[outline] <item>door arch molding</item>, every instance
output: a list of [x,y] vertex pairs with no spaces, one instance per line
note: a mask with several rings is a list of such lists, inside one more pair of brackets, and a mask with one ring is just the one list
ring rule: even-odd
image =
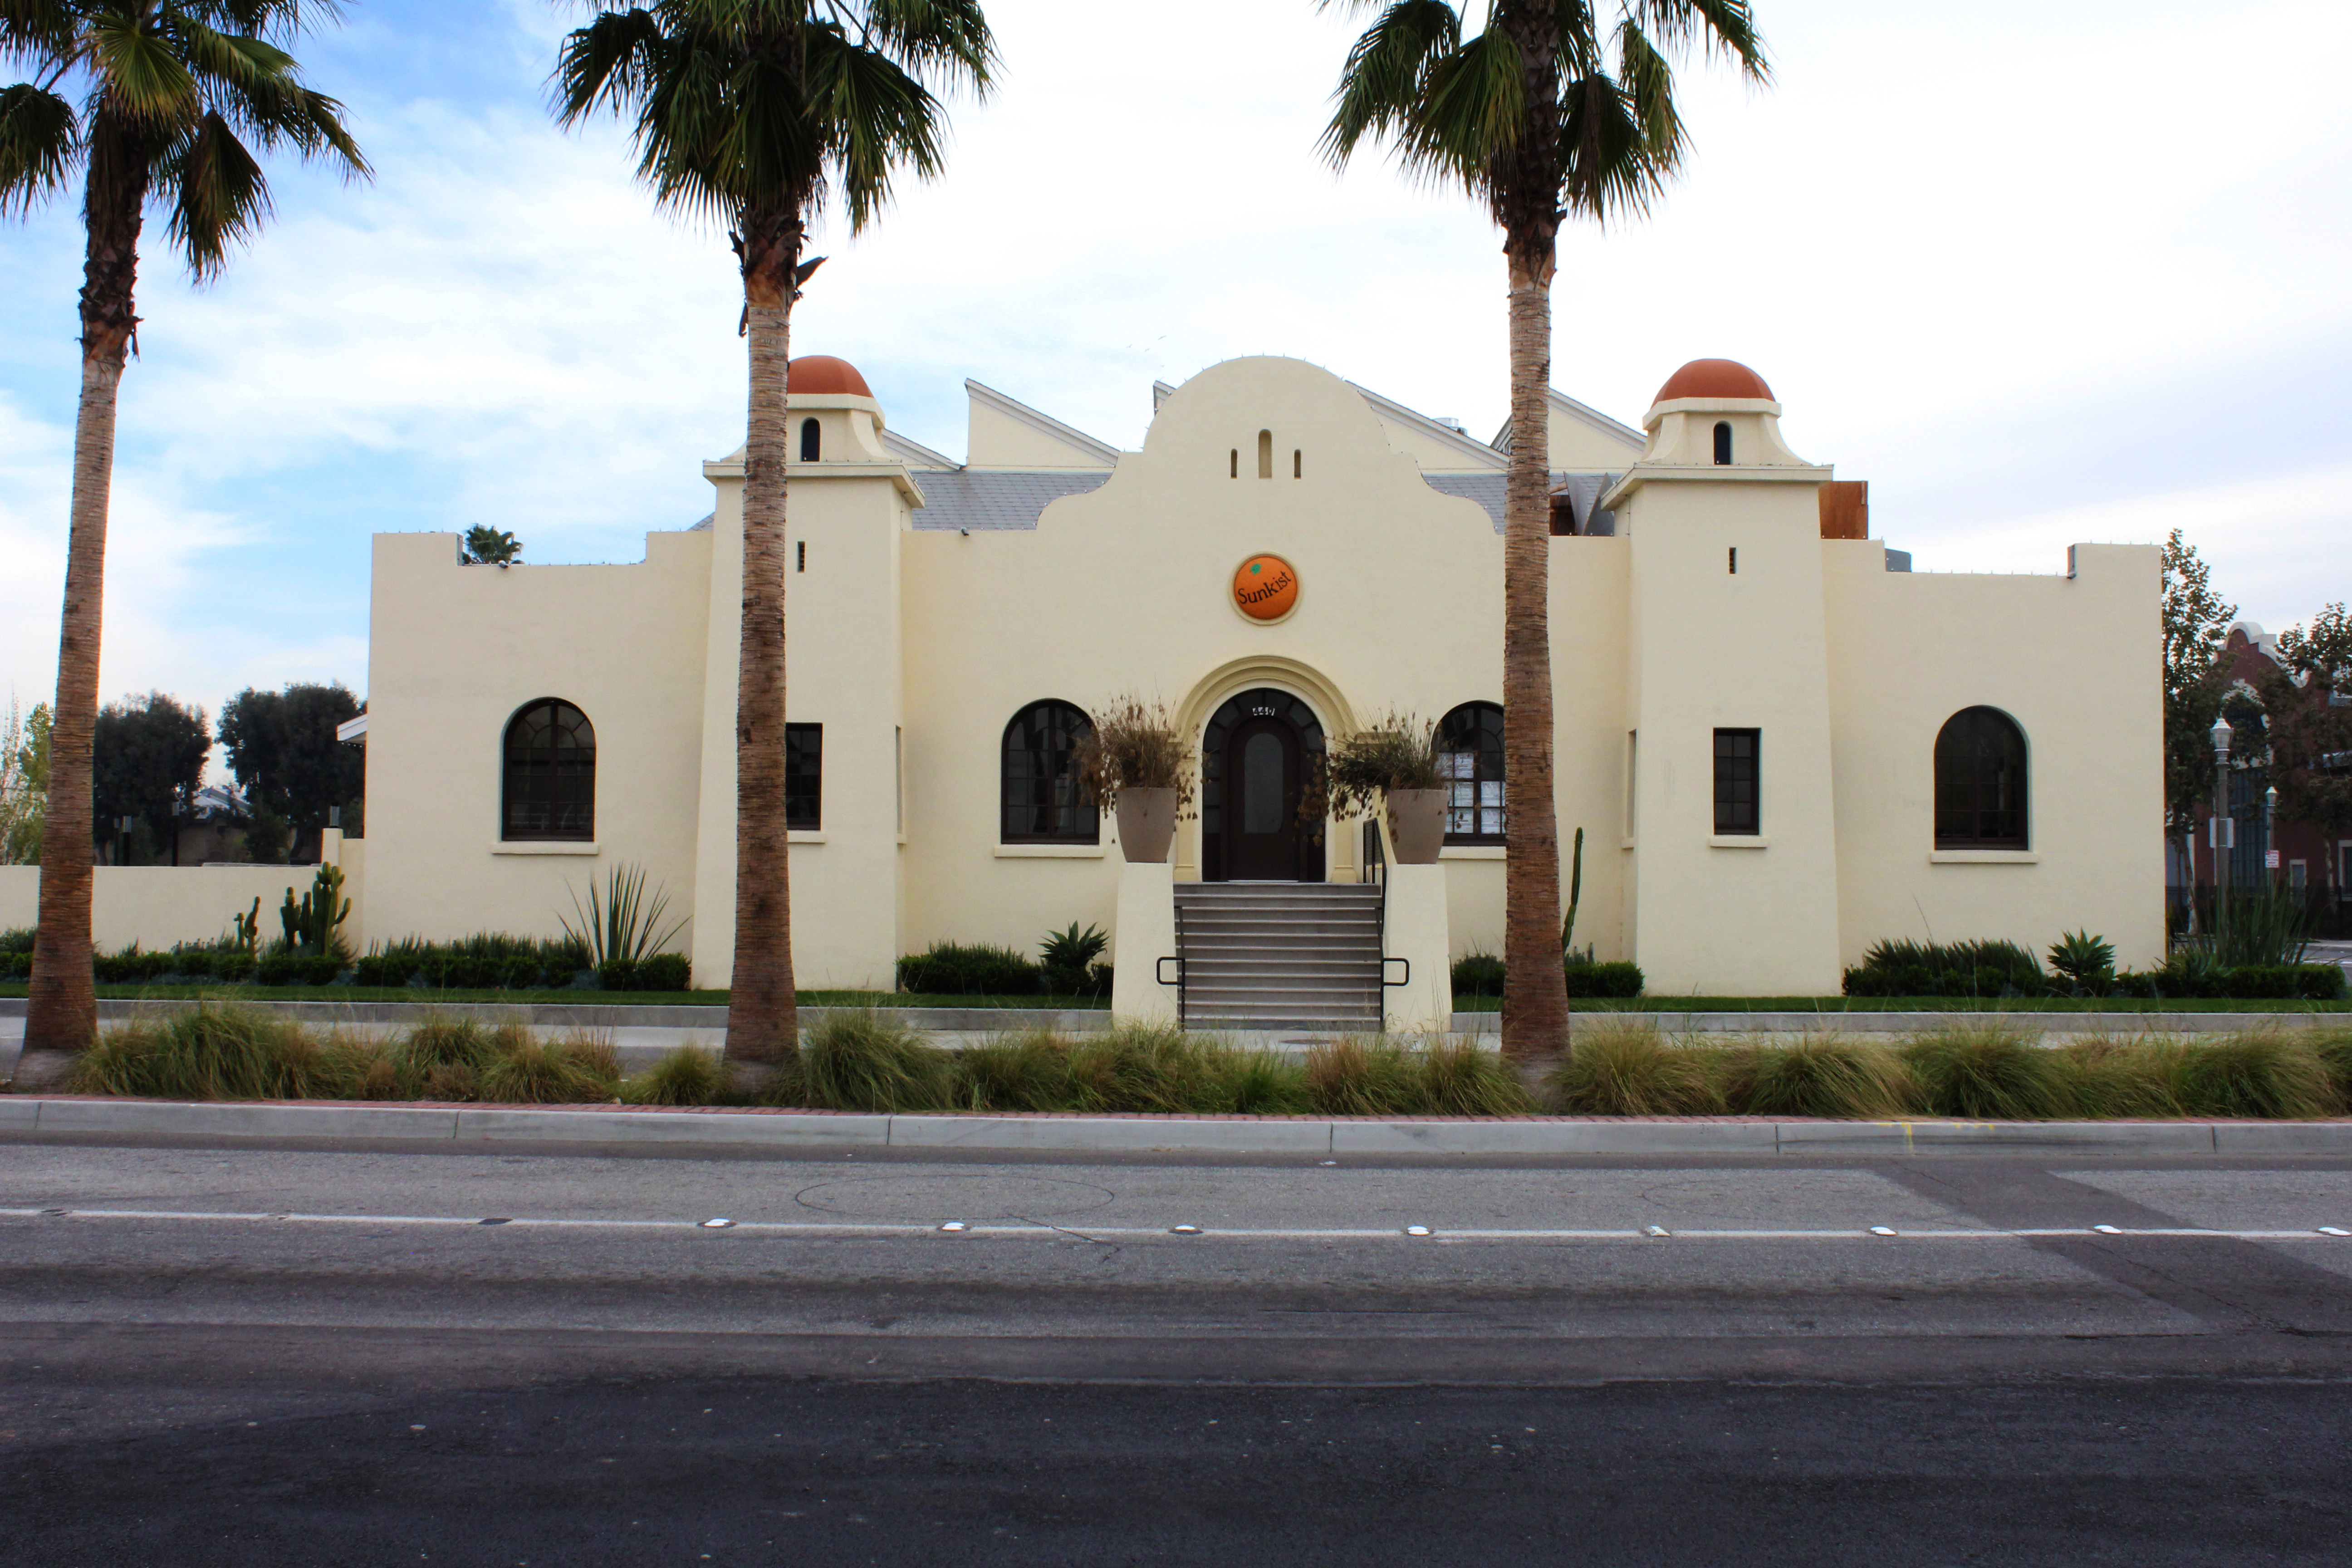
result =
[[[1360,727],[1352,706],[1338,686],[1311,665],[1282,655],[1255,654],[1221,665],[1200,679],[1171,715],[1198,752],[1210,720],[1225,702],[1245,691],[1261,687],[1285,691],[1303,700],[1314,710],[1327,737],[1350,732]],[[1326,825],[1326,879],[1336,881],[1354,881],[1357,855],[1352,834],[1333,831]],[[1198,880],[1202,874],[1201,824],[1196,820],[1181,824],[1174,853],[1178,880]]]

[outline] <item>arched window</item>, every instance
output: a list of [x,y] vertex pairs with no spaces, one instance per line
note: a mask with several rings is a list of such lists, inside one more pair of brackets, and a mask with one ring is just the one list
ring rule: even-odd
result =
[[1937,737],[1934,752],[1935,844],[1938,849],[2024,849],[2028,847],[2028,767],[2025,740],[2017,723],[1997,709],[1979,705],[1963,710],[1947,721]]
[[510,720],[505,733],[500,836],[503,840],[593,840],[594,835],[595,739],[593,725],[579,709],[558,699],[541,699],[526,705]]
[[1480,701],[1464,704],[1447,713],[1437,728],[1441,768],[1449,792],[1445,843],[1461,845],[1498,844],[1505,842],[1506,807],[1503,709],[1495,703]]
[[1097,804],[1084,792],[1077,774],[1076,748],[1092,731],[1087,713],[1069,702],[1050,700],[1034,702],[1019,710],[1003,733],[1001,841],[1007,844],[1037,843],[1096,844],[1100,841]]
[[814,416],[803,421],[800,432],[799,461],[815,462],[821,459],[821,423]]
[[1731,425],[1727,421],[1719,421],[1713,427],[1713,458],[1716,465],[1730,465],[1733,461],[1733,436]]

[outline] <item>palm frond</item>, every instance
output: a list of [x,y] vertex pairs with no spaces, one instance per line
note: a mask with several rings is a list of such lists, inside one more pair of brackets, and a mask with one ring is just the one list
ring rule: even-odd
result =
[[809,55],[809,100],[821,123],[833,127],[840,188],[853,233],[863,229],[888,201],[893,173],[902,165],[924,179],[935,176],[942,165],[940,104],[923,84],[885,54],[818,31]]
[[[1460,45],[1460,16],[1447,0],[1394,0],[1351,47],[1335,97],[1336,110],[1320,142],[1326,156],[1335,166],[1342,165],[1366,136],[1396,136],[1422,109],[1427,79],[1437,62],[1452,55]],[[1324,0],[1325,5],[1348,4],[1369,8],[1375,0]]]
[[75,52],[79,22],[76,7],[66,0],[0,0],[0,58],[16,58],[32,64],[37,70],[69,59]]
[[177,54],[168,35],[141,26],[142,16],[108,10],[94,16],[84,36],[83,61],[98,81],[96,91],[112,111],[128,121],[175,131],[192,122],[202,110],[194,71]]
[[978,0],[870,0],[867,10],[871,46],[903,62],[910,73],[932,85],[970,88],[976,98],[985,98],[993,84],[993,73],[1000,62],[993,38]]
[[1665,48],[1681,49],[1697,40],[1709,58],[1727,58],[1738,61],[1743,73],[1759,83],[1769,80],[1770,69],[1749,0],[1631,0],[1626,8],[1626,20]]
[[0,89],[0,216],[27,212],[35,204],[67,185],[84,151],[81,127],[71,104],[63,97],[26,82]]
[[170,200],[169,234],[198,283],[209,281],[222,270],[231,247],[250,239],[270,210],[270,197],[260,164],[220,113],[207,110],[189,132],[173,142],[158,159],[157,186]]

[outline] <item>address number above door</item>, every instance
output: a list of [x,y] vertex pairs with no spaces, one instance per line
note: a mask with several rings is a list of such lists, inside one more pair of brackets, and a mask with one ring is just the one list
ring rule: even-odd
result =
[[1284,620],[1297,608],[1299,594],[1299,580],[1294,568],[1281,556],[1262,553],[1249,557],[1237,567],[1232,582],[1233,603],[1241,614],[1262,624]]

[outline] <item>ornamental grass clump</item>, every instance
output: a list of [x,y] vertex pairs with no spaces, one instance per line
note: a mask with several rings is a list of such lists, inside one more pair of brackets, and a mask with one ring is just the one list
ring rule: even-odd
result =
[[807,1033],[801,1052],[804,1102],[813,1108],[879,1113],[949,1110],[954,1105],[955,1072],[952,1056],[930,1043],[892,1014],[874,1009],[844,1009],[833,1013]]
[[2222,1118],[2305,1119],[2342,1114],[2344,1106],[2326,1062],[2306,1043],[2271,1030],[2257,1030],[2210,1041],[2193,1041],[2179,1049],[2170,1072],[2175,1096],[2186,1115]]
[[1833,1036],[1819,1036],[1784,1046],[1750,1045],[1731,1051],[1726,1063],[1725,1097],[1731,1110],[1741,1114],[1838,1119],[1868,1119],[1899,1117],[1911,1109],[1913,1088],[1901,1060],[1884,1047],[1850,1042]]
[[1316,1113],[1332,1116],[1376,1116],[1411,1114],[1421,1109],[1423,1091],[1421,1064],[1402,1044],[1383,1037],[1348,1037],[1334,1040],[1319,1041],[1309,1047],[1303,1065],[1303,1086],[1308,1105]]
[[1665,1039],[1653,1025],[1612,1022],[1578,1030],[1569,1057],[1547,1075],[1544,1087],[1557,1108],[1569,1114],[1619,1116],[1717,1115],[1727,1108],[1718,1080],[1717,1053],[1676,1045]]
[[1470,1039],[1439,1039],[1432,1040],[1420,1054],[1422,1108],[1425,1114],[1472,1116],[1521,1115],[1535,1110],[1532,1099],[1497,1052],[1483,1049]]
[[326,1047],[298,1025],[247,1008],[206,1005],[161,1021],[140,1020],[105,1033],[72,1063],[64,1084],[69,1092],[194,1100],[298,1099],[331,1091],[333,1063]]
[[478,1071],[481,1098],[499,1103],[574,1103],[605,1101],[618,1097],[621,1079],[616,1055],[608,1037],[583,1031],[544,1041],[517,1027],[515,1039],[500,1041],[501,1047]]
[[652,1106],[705,1106],[721,1103],[728,1098],[725,1071],[718,1053],[689,1045],[667,1052],[646,1070],[621,1080],[618,1096],[625,1103]]
[[1071,1079],[1069,1042],[1055,1030],[1038,1028],[993,1038],[959,1052],[955,1059],[956,1085],[953,1099],[958,1109],[999,1112],[1042,1112],[1071,1109],[1076,1095]]
[[1918,1108],[1929,1114],[1982,1121],[2030,1121],[2060,1119],[2078,1112],[2080,1105],[2068,1059],[2042,1047],[2036,1037],[1998,1022],[1966,1022],[1914,1037],[1901,1051],[1916,1089]]

